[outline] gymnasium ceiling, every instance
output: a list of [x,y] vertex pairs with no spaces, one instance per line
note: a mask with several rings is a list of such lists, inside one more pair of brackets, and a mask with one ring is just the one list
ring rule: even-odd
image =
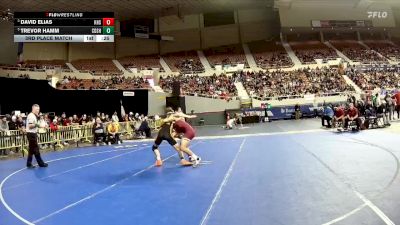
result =
[[198,13],[202,13],[222,11],[232,11],[235,9],[264,8],[273,6],[275,0],[0,0],[0,10],[11,9],[11,11],[75,11],[111,11],[115,12],[115,18],[123,19],[134,18],[151,18],[170,15],[184,15]]
[[389,5],[400,10],[400,0],[0,0],[0,10],[12,9],[11,11],[79,11],[111,11],[115,12],[115,17],[119,19],[140,18],[151,18],[172,15],[184,15],[198,13],[203,13],[223,11],[231,11],[235,9],[267,8],[276,7],[274,8],[283,7],[289,8],[296,7],[344,7],[363,8],[368,9],[371,5],[380,4]]
[[334,7],[359,8],[363,8],[367,9],[373,5],[387,5],[395,8],[399,8],[400,6],[400,0],[275,0],[275,6],[278,7],[320,7]]

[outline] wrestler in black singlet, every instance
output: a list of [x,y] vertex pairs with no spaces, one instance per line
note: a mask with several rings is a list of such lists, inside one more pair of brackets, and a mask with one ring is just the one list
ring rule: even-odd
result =
[[155,141],[155,145],[159,146],[163,140],[167,141],[171,146],[173,146],[177,144],[176,140],[172,137],[171,132],[172,134],[173,125],[172,127],[173,123],[171,122],[167,122],[162,125],[160,131],[159,129],[158,135]]

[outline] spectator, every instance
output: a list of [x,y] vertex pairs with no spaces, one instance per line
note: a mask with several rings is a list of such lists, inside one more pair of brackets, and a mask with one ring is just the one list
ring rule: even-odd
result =
[[340,124],[338,125],[342,127],[344,126],[345,116],[345,112],[343,108],[343,107],[338,106],[340,107],[334,107],[334,112],[333,123],[333,127],[337,127],[337,124]]
[[357,108],[355,107],[354,106],[352,102],[351,104],[350,102],[349,107],[346,117],[345,115],[345,129],[348,129],[350,120],[351,121],[355,121],[356,122],[357,130],[359,130],[361,125],[361,119],[359,117],[359,112]]
[[50,129],[53,133],[54,132],[58,131],[58,122],[56,118],[54,119],[53,120],[50,124]]
[[18,130],[23,131],[25,131],[25,122],[22,116],[20,116],[22,115],[18,116],[17,123],[16,122]]
[[394,115],[394,107],[395,109],[394,102],[392,100],[392,95],[391,97],[390,93],[387,93],[385,97],[385,100],[387,108],[386,111],[388,115],[390,121],[392,121],[394,118],[393,113]]
[[75,114],[74,114],[71,120],[72,122],[72,124],[80,124],[80,122],[78,116]]
[[384,126],[390,126],[388,115],[386,109],[387,111],[386,101],[382,100],[384,101],[381,101],[379,106],[377,107],[376,111],[376,115],[378,119],[378,121],[382,121]]
[[111,142],[114,144],[121,144],[120,136],[119,131],[120,128],[119,125],[118,121],[114,120],[114,121],[110,123],[107,127],[108,135],[108,143],[110,146]]
[[101,117],[100,118],[103,123],[107,122],[106,119],[105,113],[101,113]]
[[86,114],[83,114],[81,119],[79,121],[80,126],[81,125],[85,125],[86,124],[90,121]]
[[11,119],[11,120],[8,125],[9,125],[9,130],[18,130],[17,122],[17,118],[14,114]]
[[119,120],[117,112],[115,111],[112,117],[112,121],[117,122],[119,122]]
[[105,122],[110,122],[110,119],[108,114],[106,114],[105,117]]
[[7,119],[4,115],[1,119],[0,128],[0,133],[1,131],[4,135],[5,134],[9,133],[9,127]]
[[99,117],[98,116],[95,120],[95,124],[93,126],[93,136],[94,134],[93,144],[95,144],[98,146],[99,146],[99,142],[103,143],[105,146],[106,138],[106,133],[103,123]]
[[299,104],[296,104],[294,108],[295,112],[295,119],[298,120],[301,118],[301,109]]
[[396,103],[396,107],[395,107],[397,114],[397,119],[400,119],[400,92],[398,92],[393,96],[393,100],[394,99]]
[[66,116],[66,114],[64,111],[61,116],[60,125],[64,126],[68,126],[70,122]]
[[325,106],[324,108],[324,112],[322,118],[322,126],[325,127],[325,121],[327,121],[327,128],[331,128],[332,127],[331,124],[332,118],[333,120],[334,113],[333,108],[332,110],[331,106]]
[[138,132],[141,137],[144,136],[147,138],[150,138],[151,136],[151,130],[148,123],[148,119],[147,117],[143,117],[143,118],[137,131],[138,131]]

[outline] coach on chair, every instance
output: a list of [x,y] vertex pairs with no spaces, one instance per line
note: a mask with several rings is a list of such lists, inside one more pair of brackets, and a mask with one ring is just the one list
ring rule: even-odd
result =
[[37,134],[38,130],[38,128],[40,125],[37,120],[39,116],[40,109],[39,105],[35,104],[32,107],[32,112],[28,115],[27,119],[26,128],[26,135],[28,140],[29,146],[29,148],[27,160],[27,167],[30,168],[35,168],[32,164],[33,154],[35,157],[37,162],[40,167],[46,167],[49,165],[43,161],[41,157],[37,140],[38,136]]

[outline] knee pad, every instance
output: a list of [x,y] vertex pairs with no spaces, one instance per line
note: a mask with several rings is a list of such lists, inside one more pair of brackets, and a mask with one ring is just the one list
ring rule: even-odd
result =
[[158,149],[158,145],[154,144],[153,143],[152,150],[152,151],[156,151],[154,150]]

